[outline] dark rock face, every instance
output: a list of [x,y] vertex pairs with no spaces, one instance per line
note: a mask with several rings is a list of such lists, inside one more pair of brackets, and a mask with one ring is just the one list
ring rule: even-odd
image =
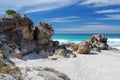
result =
[[36,35],[34,37],[36,41],[37,39],[37,45],[42,45],[43,46],[51,44],[50,43],[50,39],[53,34],[54,34],[54,30],[52,28],[50,24],[46,23],[39,23],[37,27],[35,27],[34,35]]
[[23,40],[25,40],[29,41],[33,39],[33,26],[34,28],[32,20],[29,19],[29,18],[22,14],[17,14],[13,16],[11,15],[4,17],[0,17],[0,33],[4,34],[8,36],[15,31],[21,29],[22,37],[23,35]]
[[109,46],[107,44],[107,38],[103,35],[94,35],[88,39],[90,40],[89,41],[91,45],[91,48],[98,48],[102,50],[107,50]]
[[16,43],[17,45],[22,46],[23,35],[22,34],[22,30],[20,29],[21,30],[17,30],[13,32],[11,32],[9,40]]
[[59,41],[50,41],[50,46],[58,47],[59,45]]
[[[36,47],[37,51],[35,49],[35,52],[39,53],[42,52],[40,53],[45,53],[46,56],[48,56],[52,54],[53,54],[53,51],[54,53],[56,48],[59,44],[59,42],[55,41],[51,41],[50,39],[54,32],[54,31],[51,26],[51,24],[45,23],[39,23],[39,24],[35,29],[34,31],[33,28],[34,28],[32,20],[29,19],[29,18],[22,14],[17,14],[15,15],[11,15],[4,17],[0,17],[0,46],[2,47],[4,42],[5,43],[10,44],[9,48],[13,50],[11,50],[8,52],[14,56],[16,56],[20,57],[24,55],[28,54],[32,52],[34,52],[34,51],[35,46],[29,50],[29,47],[34,46],[32,45],[37,44],[38,48],[37,49]],[[42,48],[39,48],[39,46],[42,46]],[[27,49],[28,44],[29,46]],[[31,43],[34,42],[34,44]],[[18,52],[20,54],[17,54]],[[17,49],[17,53],[16,52]]]
[[8,43],[9,42],[7,37],[5,35],[1,35],[0,33],[0,42],[1,44]]

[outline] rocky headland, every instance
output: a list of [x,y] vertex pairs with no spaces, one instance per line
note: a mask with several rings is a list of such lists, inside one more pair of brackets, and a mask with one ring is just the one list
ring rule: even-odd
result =
[[[14,15],[8,15],[4,17],[2,16],[0,16],[0,80],[2,79],[7,80],[7,79],[14,80],[77,80],[79,79],[74,79],[66,75],[67,73],[67,71],[65,75],[61,70],[61,73],[59,69],[58,68],[59,71],[57,71],[51,68],[47,68],[41,64],[42,67],[37,68],[30,66],[27,67],[26,62],[24,67],[24,62],[20,64],[21,60],[27,61],[26,60],[32,59],[31,60],[39,59],[57,60],[59,57],[68,59],[69,58],[74,58],[78,56],[76,55],[83,54],[91,54],[91,51],[100,53],[103,50],[113,50],[113,51],[117,50],[117,49],[110,47],[107,43],[107,38],[103,35],[95,35],[91,36],[88,40],[80,42],[81,43],[76,44],[72,43],[66,44],[61,44],[57,41],[52,41],[51,38],[54,33],[54,31],[51,24],[39,22],[38,25],[39,26],[34,27],[34,24],[32,20],[25,15],[23,14],[16,14]],[[35,65],[39,63],[37,62],[30,65]],[[39,76],[30,77],[35,74]],[[28,72],[30,74],[27,74],[27,70]],[[36,58],[33,57],[36,55]],[[83,79],[81,80],[85,80],[87,79]],[[55,63],[55,64],[59,65],[56,63]],[[34,72],[32,73],[29,72]]]

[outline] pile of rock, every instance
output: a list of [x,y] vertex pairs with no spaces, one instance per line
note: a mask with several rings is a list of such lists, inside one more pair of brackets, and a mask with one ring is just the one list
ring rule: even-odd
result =
[[17,14],[13,15],[9,15],[5,17],[0,17],[0,33],[2,36],[0,37],[4,36],[4,37],[0,39],[5,40],[7,41],[6,46],[7,44],[7,50],[6,50],[7,52],[5,53],[8,53],[16,57],[21,58],[23,56],[34,52],[41,55],[46,57],[54,55],[59,55],[65,57],[70,57],[71,55],[74,56],[74,54],[72,54],[72,51],[65,49],[67,48],[63,45],[60,45],[58,41],[52,41],[51,38],[54,33],[54,31],[52,27],[51,28],[51,24],[47,23],[42,23],[40,22],[35,28],[36,29],[32,29],[34,28],[33,24],[32,20],[31,20],[26,16],[22,14]]
[[[2,44],[0,44],[1,47],[2,45],[5,49],[5,46],[3,46],[3,43],[8,45],[6,52],[6,53],[10,53],[10,54],[19,58],[21,58],[23,56],[34,52],[41,55],[46,57],[55,55],[59,55],[65,57],[74,57],[77,55],[73,54],[74,52],[83,54],[87,54],[90,53],[90,50],[95,50],[100,52],[100,50],[105,50],[112,49],[107,44],[107,38],[105,36],[101,35],[94,35],[91,37],[90,37],[88,41],[84,41],[77,44],[74,44],[60,45],[58,41],[52,41],[51,38],[54,33],[54,31],[52,27],[51,28],[51,24],[47,23],[41,23],[41,22],[34,28],[32,20],[31,20],[26,16],[22,14],[18,14],[14,15],[9,15],[6,17],[0,17],[0,41]],[[67,47],[71,48],[73,50],[68,50]]]
[[101,50],[118,50],[115,48],[110,47],[107,43],[107,37],[106,37],[103,35],[93,35],[93,36],[88,39],[90,40],[88,40],[91,45],[91,50],[101,52]]
[[77,44],[69,44],[66,46],[72,49],[72,50],[78,53],[86,54],[90,53],[91,49],[93,51],[101,52],[101,50],[115,50],[115,48],[110,47],[107,43],[107,38],[103,35],[94,35],[91,37],[86,41],[83,41]]

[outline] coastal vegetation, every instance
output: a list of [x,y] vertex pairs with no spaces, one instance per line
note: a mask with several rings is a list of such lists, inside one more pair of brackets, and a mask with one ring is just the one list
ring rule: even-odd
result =
[[9,15],[15,15],[16,13],[16,11],[14,10],[8,9],[7,11],[6,9],[6,14]]
[[9,64],[8,64],[5,62],[1,60],[0,61],[0,73],[9,74],[19,74],[20,76],[21,73],[18,67],[12,66]]

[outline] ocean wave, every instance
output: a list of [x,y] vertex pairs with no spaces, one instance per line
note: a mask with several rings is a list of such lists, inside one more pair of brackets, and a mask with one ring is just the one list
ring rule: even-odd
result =
[[108,41],[116,41],[120,42],[120,38],[108,38]]
[[[108,43],[107,44],[112,47],[119,49],[120,49],[120,39],[118,38],[108,38]],[[76,40],[72,40],[66,39],[53,39],[53,41],[59,41],[61,45],[62,44],[66,43],[64,44],[71,43],[80,43],[82,41],[78,40],[80,41]]]
[[61,45],[62,44],[73,43],[80,43],[82,41],[76,41],[64,39],[53,39],[53,41],[59,41]]
[[120,39],[118,38],[108,38],[108,45],[115,48],[120,49]]

